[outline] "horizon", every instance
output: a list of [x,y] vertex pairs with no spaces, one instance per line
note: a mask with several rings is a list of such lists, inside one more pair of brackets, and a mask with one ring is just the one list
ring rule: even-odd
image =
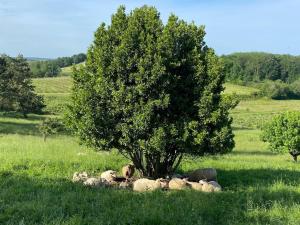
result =
[[116,0],[110,3],[95,0],[81,1],[77,0],[73,1],[69,0],[62,2],[55,0],[29,0],[25,2],[18,0],[3,0],[0,4],[0,19],[3,24],[0,40],[0,52],[13,56],[21,54],[25,57],[42,58],[54,58],[74,55],[80,53],[85,53],[92,42],[94,33],[102,21],[109,25],[111,16],[120,5],[125,5],[127,13],[133,9],[144,5],[155,6],[161,15],[164,24],[171,13],[176,14],[179,18],[189,22],[193,21],[198,25],[205,25],[207,34],[205,39],[208,46],[214,48],[218,55],[226,55],[238,52],[263,52],[277,54],[286,54],[296,56],[300,56],[300,32],[297,28],[300,17],[296,10],[300,8],[300,2],[295,0],[265,0],[243,1],[231,0],[225,2],[221,0],[207,1],[201,1],[189,0],[184,3],[177,0],[161,2],[150,0],[145,1],[141,4],[138,0],[128,1]]

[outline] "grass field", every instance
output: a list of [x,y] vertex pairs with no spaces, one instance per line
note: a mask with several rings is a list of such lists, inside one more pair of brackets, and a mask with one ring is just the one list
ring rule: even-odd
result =
[[254,94],[255,93],[259,93],[260,91],[261,90],[252,87],[244,86],[228,83],[226,83],[224,93],[227,94],[236,94],[242,96],[250,96]]
[[[273,101],[265,99],[243,101],[232,112],[236,145],[234,151],[228,155],[197,158],[186,158],[179,169],[184,172],[201,167],[215,167],[218,172],[218,180],[224,190],[220,193],[203,193],[191,191],[159,191],[151,193],[136,193],[124,190],[98,189],[91,189],[71,182],[72,173],[84,170],[95,175],[106,169],[119,170],[127,161],[117,153],[95,152],[85,147],[79,145],[74,137],[65,135],[52,136],[45,143],[35,127],[45,116],[29,115],[29,119],[17,118],[8,114],[1,114],[0,120],[0,224],[25,224],[31,225],[52,224],[77,225],[120,224],[137,225],[146,224],[198,224],[215,225],[286,224],[295,225],[300,224],[300,163],[294,163],[288,155],[278,155],[270,153],[267,149],[267,145],[259,140],[261,123],[267,120],[274,114],[287,110],[300,110],[300,101]],[[65,81],[55,79],[35,80],[36,90],[45,96],[52,97],[46,100],[50,102],[61,100],[63,104],[66,100],[60,96],[68,96],[71,81],[64,77]],[[244,92],[250,93],[241,87],[234,87]]]
[[[64,67],[62,68],[60,73],[59,76],[70,76],[72,74],[73,70],[73,66],[67,66],[69,67]],[[86,63],[84,62],[74,65],[78,68],[80,65],[84,65]]]
[[40,95],[44,96],[44,98],[46,106],[46,111],[49,112],[57,114],[61,113],[64,110],[65,104],[69,100],[72,84],[72,78],[68,76],[67,76],[62,77],[46,78],[41,78],[33,79],[33,84],[35,87],[36,92]]

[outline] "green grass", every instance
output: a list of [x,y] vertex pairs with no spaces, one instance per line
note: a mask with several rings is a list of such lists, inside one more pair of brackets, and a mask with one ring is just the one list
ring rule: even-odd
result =
[[35,87],[36,92],[44,97],[46,108],[45,110],[50,113],[54,113],[57,114],[63,112],[65,106],[69,99],[72,86],[72,78],[70,77],[55,77],[51,78],[41,78],[33,79],[33,83]]
[[41,94],[48,93],[69,93],[71,92],[72,82],[72,78],[70,77],[50,77],[48,78],[39,78],[33,79],[33,85],[35,86],[36,92]]
[[[97,153],[83,146],[79,146],[73,137],[67,136],[60,136],[50,137],[48,141],[44,143],[40,134],[14,134],[7,132],[1,135],[0,152],[0,224],[137,224],[265,224],[300,224],[300,169],[299,164],[293,163],[288,155],[276,155],[266,151],[266,145],[259,140],[259,130],[235,130],[237,146],[231,154],[222,156],[187,159],[182,163],[180,170],[186,171],[201,167],[215,167],[218,171],[218,180],[225,190],[220,193],[210,194],[191,191],[173,191],[167,192],[159,191],[152,193],[135,193],[131,191],[104,189],[92,189],[70,182],[73,172],[85,170],[97,176],[102,170],[112,169],[119,170],[127,161],[115,152],[109,154],[104,152]],[[23,119],[14,119],[14,123],[27,124],[36,124],[37,118],[30,117],[26,123]],[[10,122],[11,118],[2,118],[1,123],[6,120]]]
[[[72,79],[73,78],[64,76],[64,77],[43,78],[39,78],[33,79],[33,83],[36,87],[36,91],[39,93],[70,93],[72,85]],[[235,93],[238,95],[248,95],[250,96],[251,94],[259,92],[259,90],[255,88],[228,83],[225,84],[225,89],[224,93],[227,94],[231,94]],[[62,69],[64,70],[62,71],[71,71],[71,67],[66,67]]]
[[256,93],[259,93],[260,91],[261,90],[251,87],[244,86],[228,83],[226,83],[224,93],[227,94],[235,94],[241,96],[250,96]]
[[[63,76],[71,76],[73,72],[73,66],[70,66],[62,68],[60,74],[58,75]],[[80,65],[84,65],[86,63],[84,62],[74,65],[78,68]]]
[[[287,110],[300,110],[300,101],[273,101],[262,99],[258,100],[241,101],[237,108],[232,111],[236,146],[232,153],[221,156],[213,156],[198,158],[185,158],[178,171],[184,172],[203,167],[215,167],[218,172],[218,180],[224,190],[220,193],[202,193],[189,190],[185,191],[158,191],[151,193],[137,193],[127,190],[105,189],[92,189],[71,182],[72,174],[76,171],[87,171],[94,176],[109,168],[120,172],[120,168],[128,161],[116,152],[109,153],[103,152],[95,152],[84,146],[79,145],[74,137],[66,135],[51,136],[45,143],[37,130],[37,125],[45,116],[30,115],[27,120],[12,114],[0,114],[0,224],[52,225],[61,224],[95,225],[102,224],[171,224],[198,224],[217,225],[284,224],[296,225],[300,223],[300,163],[294,163],[289,155],[278,155],[267,151],[267,144],[260,141],[259,118],[264,122],[274,114]],[[62,104],[66,101],[62,97],[68,96],[68,85],[58,82],[61,78],[36,81],[38,92],[49,98],[49,103],[61,98]]]
[[232,115],[234,119],[234,126],[241,128],[262,128],[264,124],[268,121],[275,115],[281,112],[286,111],[300,111],[300,100],[278,100],[260,99],[258,100],[242,100],[236,108],[232,111]]

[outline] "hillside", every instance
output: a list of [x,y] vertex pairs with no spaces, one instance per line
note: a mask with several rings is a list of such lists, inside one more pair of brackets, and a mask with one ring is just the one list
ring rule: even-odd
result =
[[57,93],[70,93],[72,84],[72,78],[70,77],[54,77],[50,78],[39,78],[33,79],[33,83],[35,87],[36,92],[42,94],[46,93],[50,94]]
[[[72,74],[74,65],[70,66],[69,66],[61,68],[61,72],[60,72],[59,76],[71,76]],[[85,62],[81,62],[83,63],[79,63],[75,65],[76,68],[80,67],[80,66],[85,64]]]
[[250,96],[256,93],[259,93],[260,91],[259,89],[251,87],[238,85],[236,84],[229,83],[225,83],[225,88],[224,93],[227,94],[235,94],[241,96]]
[[[264,124],[267,121],[274,115],[283,111],[290,110],[295,111],[300,110],[300,100],[283,100],[285,101],[272,100],[264,98],[260,99],[251,97],[255,93],[259,93],[259,89],[229,83],[225,83],[225,94],[235,94],[242,99],[239,104],[231,113],[234,119],[234,128],[249,128],[254,129],[261,128]],[[72,78],[69,76],[60,76],[62,77],[50,78],[41,78],[33,79],[33,83],[38,94],[44,95],[46,106],[47,104],[46,111],[58,114],[62,112],[70,97],[72,85]]]
[[[37,94],[38,93],[70,93],[72,84],[72,78],[68,76],[60,76],[62,77],[41,78],[37,78],[33,79],[33,83],[36,87]],[[225,88],[224,93],[227,94],[232,94],[234,93],[238,95],[247,95],[249,96],[253,94],[259,92],[259,89],[254,88],[230,83],[225,83]],[[72,68],[73,67],[66,67],[62,69],[65,72],[71,72]]]
[[50,113],[61,113],[62,111],[69,99],[72,86],[72,78],[67,76],[63,76],[65,77],[43,78],[39,78],[33,79],[33,84],[37,93],[44,96],[44,98],[46,105],[46,111]]

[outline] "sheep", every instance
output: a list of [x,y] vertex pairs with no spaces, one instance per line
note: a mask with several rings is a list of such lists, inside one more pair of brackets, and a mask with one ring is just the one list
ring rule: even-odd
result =
[[198,183],[202,184],[202,191],[207,192],[217,192],[221,191],[221,187],[217,182],[213,181],[208,182],[204,180],[200,180],[200,182]]
[[106,181],[100,178],[101,179],[97,178],[88,178],[83,184],[86,186],[97,187],[102,186],[106,186]]
[[198,182],[203,179],[207,180],[208,181],[216,181],[217,179],[217,171],[213,168],[206,168],[202,169],[198,169],[190,173],[189,172],[188,180],[191,181]]
[[135,169],[134,165],[129,164],[125,166],[122,168],[122,173],[125,178],[128,179],[132,177],[135,171]]
[[157,190],[160,189],[165,186],[164,183],[165,182],[161,180],[163,179],[152,180],[145,178],[144,178],[136,180],[133,184],[133,190],[138,192],[151,191]]
[[214,187],[214,192],[218,192],[222,190],[221,186],[215,181],[209,181],[208,183]]
[[88,179],[88,175],[87,172],[75,172],[73,175],[72,181],[75,182],[84,182]]
[[182,190],[188,187],[186,179],[184,179],[174,178],[170,180],[169,183],[169,189],[174,190]]
[[201,183],[193,182],[187,182],[188,186],[189,186],[194,190],[198,191],[202,191],[202,184]]
[[110,170],[103,172],[100,177],[103,179],[104,179],[109,182],[114,181],[116,177],[116,171]]

